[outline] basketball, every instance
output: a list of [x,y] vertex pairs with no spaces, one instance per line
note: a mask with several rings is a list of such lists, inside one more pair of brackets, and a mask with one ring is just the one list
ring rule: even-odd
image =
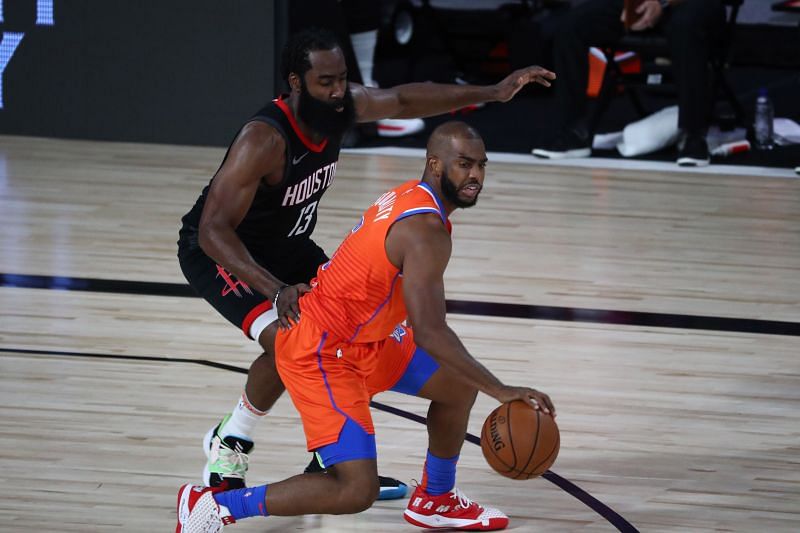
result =
[[483,424],[480,441],[483,454],[490,466],[501,475],[513,479],[528,479],[540,476],[551,467],[557,457],[560,446],[560,436],[558,428],[553,417],[531,407],[520,399],[501,405],[491,412]]

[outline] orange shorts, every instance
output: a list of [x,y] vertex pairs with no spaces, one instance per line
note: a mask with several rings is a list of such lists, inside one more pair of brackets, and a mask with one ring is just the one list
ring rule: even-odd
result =
[[314,322],[306,318],[289,330],[279,330],[275,341],[276,367],[302,419],[309,452],[337,441],[348,417],[370,435],[375,435],[368,402],[374,394],[391,389],[403,377],[416,349],[410,327],[398,326],[392,335],[375,343],[348,344],[323,330]]

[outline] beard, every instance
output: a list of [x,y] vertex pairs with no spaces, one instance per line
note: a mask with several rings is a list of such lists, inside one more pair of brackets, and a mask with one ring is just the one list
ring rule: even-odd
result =
[[[317,99],[308,92],[304,82],[301,86],[300,97],[298,105],[298,114],[300,119],[316,132],[326,137],[340,137],[355,124],[355,110],[352,95],[348,87],[342,99],[337,101],[327,102]],[[342,112],[335,109],[340,106],[344,106]]]
[[467,200],[461,199],[458,194],[461,189],[475,182],[473,181],[469,181],[458,187],[450,180],[445,169],[442,174],[440,180],[440,185],[444,198],[458,208],[466,208],[474,206],[478,200],[478,195],[471,199]]

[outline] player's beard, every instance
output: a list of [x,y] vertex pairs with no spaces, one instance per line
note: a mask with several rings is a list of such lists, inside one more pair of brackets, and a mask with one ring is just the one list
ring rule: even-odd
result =
[[477,183],[474,179],[466,182],[459,187],[457,187],[449,178],[446,170],[444,170],[440,179],[440,185],[444,198],[458,208],[466,208],[474,206],[476,204],[479,194],[472,199],[468,200],[461,199],[458,194],[461,189],[472,183]]
[[[298,112],[299,118],[316,132],[326,137],[340,137],[351,127],[355,124],[355,110],[352,95],[348,86],[342,99],[337,101],[327,102],[318,99],[311,95],[304,84],[301,84],[300,97],[298,105]],[[335,110],[340,105],[344,108],[340,111]]]

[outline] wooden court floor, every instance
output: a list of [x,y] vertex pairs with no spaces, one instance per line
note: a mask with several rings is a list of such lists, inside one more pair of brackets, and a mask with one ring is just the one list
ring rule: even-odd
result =
[[[551,472],[583,490],[635,530],[661,532],[800,532],[800,181],[754,174],[743,176],[494,163],[490,155],[488,178],[478,206],[454,214],[454,254],[446,276],[448,300],[462,305],[447,318],[472,352],[506,382],[530,385],[550,393],[559,410],[561,453]],[[204,461],[200,438],[237,401],[246,369],[259,350],[202,301],[171,290],[184,284],[175,255],[178,224],[220,162],[222,149],[58,140],[0,136],[0,447],[0,531],[172,531],[178,485],[199,479]],[[457,483],[470,497],[505,510],[515,532],[616,532],[615,523],[550,480],[511,481],[490,472],[475,444],[464,444]],[[346,153],[341,156],[335,183],[322,202],[315,238],[330,253],[367,205],[393,184],[422,175],[423,159]],[[258,429],[249,482],[273,482],[299,472],[308,461],[298,417],[285,396]],[[231,527],[230,531],[415,531],[400,517],[406,501],[388,501],[356,516],[251,519]],[[426,442],[424,426],[400,416],[375,410],[380,471],[409,482],[420,477]],[[424,402],[387,392],[375,400],[410,413],[425,415]],[[476,435],[495,400],[480,396],[469,429]],[[33,288],[20,281],[32,276],[46,288]]]

